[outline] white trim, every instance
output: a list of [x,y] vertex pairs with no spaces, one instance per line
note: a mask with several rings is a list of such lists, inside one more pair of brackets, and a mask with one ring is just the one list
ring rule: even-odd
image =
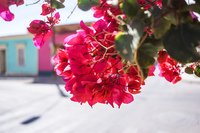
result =
[[34,38],[34,35],[30,34],[27,34],[23,35],[16,35],[10,36],[0,37],[0,41],[2,41],[7,40],[5,41],[10,40],[20,39],[24,38],[22,39],[30,38]]
[[7,45],[5,44],[0,44],[0,49],[2,50],[6,50],[7,49]]

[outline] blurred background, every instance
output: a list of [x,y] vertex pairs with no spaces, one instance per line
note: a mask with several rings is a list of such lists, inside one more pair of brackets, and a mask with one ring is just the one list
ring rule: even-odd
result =
[[[157,76],[148,78],[145,83],[140,94],[134,96],[134,101],[129,104],[123,104],[120,109],[116,105],[114,109],[109,105],[95,104],[92,109],[88,104],[79,105],[81,104],[70,101],[71,96],[64,89],[65,84],[60,77],[54,75],[52,63],[52,59],[58,48],[62,48],[64,38],[68,35],[74,34],[76,30],[80,28],[79,23],[82,19],[88,26],[94,20],[92,11],[84,12],[75,7],[77,2],[76,0],[65,0],[65,4],[66,8],[58,10],[61,16],[61,23],[55,29],[55,39],[53,43],[51,37],[40,50],[36,49],[32,41],[33,36],[27,32],[27,28],[32,20],[38,19],[45,21],[46,17],[40,16],[42,1],[37,4],[26,6],[26,4],[30,4],[35,2],[35,0],[29,0],[23,5],[18,7],[14,6],[10,7],[11,12],[15,13],[15,19],[9,23],[0,18],[0,133],[200,133],[200,79],[192,75],[182,74],[182,81],[174,85],[168,82],[163,78]],[[158,75],[158,70],[156,70],[155,75]]]

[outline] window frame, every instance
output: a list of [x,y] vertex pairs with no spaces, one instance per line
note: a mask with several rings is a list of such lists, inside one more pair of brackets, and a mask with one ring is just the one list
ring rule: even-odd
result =
[[[26,64],[26,55],[25,57],[26,53],[26,48],[25,43],[19,43],[17,44],[16,45],[16,49],[17,57],[16,55],[17,61],[17,66],[20,67],[24,67]],[[24,51],[22,56],[20,58],[20,55],[19,50],[22,49]],[[20,64],[20,60],[22,57],[23,60],[23,64]]]

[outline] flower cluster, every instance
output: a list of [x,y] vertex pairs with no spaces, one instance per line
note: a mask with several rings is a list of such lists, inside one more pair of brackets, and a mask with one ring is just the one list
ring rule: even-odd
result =
[[[144,85],[144,83],[141,79],[141,73],[136,65],[132,65],[126,61],[124,62],[115,49],[114,40],[115,36],[118,32],[118,28],[119,24],[114,16],[123,15],[119,7],[115,8],[108,4],[107,4],[105,0],[102,0],[100,6],[91,8],[95,12],[94,15],[96,18],[103,17],[103,18],[92,24],[92,27],[87,27],[81,20],[80,25],[83,30],[78,30],[76,34],[67,37],[64,41],[65,50],[59,50],[57,55],[54,58],[54,63],[55,67],[54,69],[59,76],[64,76],[64,81],[66,81],[65,89],[73,95],[71,99],[73,101],[81,103],[81,104],[87,102],[91,106],[97,103],[110,104],[113,108],[115,103],[120,107],[122,103],[129,103],[133,101],[133,97],[132,94],[136,94],[140,93],[141,85]],[[156,67],[152,66],[149,72],[149,76],[154,76],[153,72]]]
[[160,7],[162,7],[162,0],[147,0],[150,2],[148,2],[145,0],[137,0],[140,5],[145,9],[148,9],[153,6],[148,3],[151,2],[151,3],[156,5]]
[[14,5],[18,6],[24,4],[24,0],[0,0],[0,17],[1,17],[6,21],[12,21],[14,18],[14,14],[10,12],[9,7],[9,6]]
[[[101,5],[92,9],[95,10],[95,16],[99,17],[103,16],[103,18],[94,23],[91,27],[87,27],[81,20],[80,25],[82,29],[78,31],[75,35],[68,36],[64,41],[65,50],[59,50],[58,54],[54,58],[55,72],[56,70],[57,75],[64,76],[64,81],[66,81],[66,90],[70,92],[74,96],[70,99],[76,102],[83,103],[88,102],[89,105],[92,106],[97,103],[110,104],[113,108],[115,103],[120,107],[122,103],[129,103],[133,101],[133,97],[131,93],[135,94],[138,93],[141,88],[141,81],[137,71],[137,67],[131,66],[126,74],[124,74],[123,66],[124,68],[128,64],[122,64],[122,60],[115,49],[114,44],[114,39],[118,29],[118,22],[108,14],[107,10],[114,11],[116,16],[122,14],[119,8],[114,8],[107,4],[102,1]],[[100,8],[102,9],[100,13]]]
[[41,20],[35,20],[31,22],[29,26],[31,26],[27,28],[30,33],[34,34],[33,42],[38,49],[40,49],[44,44],[47,39],[53,35],[53,32],[45,22]]
[[60,20],[60,17],[59,12],[55,13],[54,17],[52,14],[55,12],[55,8],[51,7],[52,6],[48,3],[46,3],[42,5],[42,13],[40,15],[46,16],[46,15],[51,14],[51,16],[49,17],[47,16],[47,22],[40,20],[33,20],[30,24],[28,28],[27,28],[30,33],[33,34],[34,34],[33,42],[35,46],[39,49],[43,46],[47,39],[51,37],[53,34],[53,32],[51,28],[56,24],[58,24]]
[[159,76],[164,77],[165,77],[166,80],[173,83],[174,84],[181,80],[180,74],[181,70],[180,71],[181,66],[174,60],[171,58],[170,57],[165,50],[161,50],[163,51],[159,51],[158,55],[160,56],[157,58],[157,60],[159,64],[158,66],[160,70]]
[[[88,102],[92,106],[97,103],[108,103],[114,107],[113,103],[116,103],[119,107],[123,103],[129,103],[133,101],[133,97],[128,91],[127,81],[126,80],[139,78],[137,74],[133,74],[129,73],[125,76],[122,69],[123,67],[120,56],[118,56],[114,47],[114,34],[109,33],[108,23],[104,20],[100,19],[91,28],[87,27],[82,21],[80,24],[83,30],[79,30],[76,35],[72,35],[67,37],[64,42],[65,50],[59,50],[59,52],[54,58],[55,71],[58,73],[56,74],[65,77],[64,81],[66,81],[66,90],[70,92],[73,96],[70,100],[82,103]],[[135,89],[139,90],[140,88],[139,79],[137,89],[129,84],[129,88],[133,90]],[[133,67],[129,70],[132,71]]]

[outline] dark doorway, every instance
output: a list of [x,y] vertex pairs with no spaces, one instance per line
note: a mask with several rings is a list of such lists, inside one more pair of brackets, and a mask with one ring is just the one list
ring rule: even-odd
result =
[[6,50],[0,50],[0,74],[5,74],[6,70]]

